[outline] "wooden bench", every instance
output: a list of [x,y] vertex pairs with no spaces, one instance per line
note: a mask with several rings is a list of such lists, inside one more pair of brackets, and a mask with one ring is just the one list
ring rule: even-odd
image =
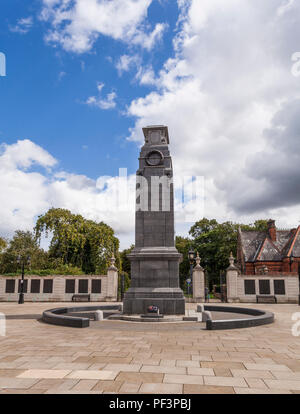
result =
[[256,302],[259,303],[277,303],[277,299],[276,296],[272,295],[257,295],[256,298]]
[[90,294],[74,294],[72,297],[72,301],[75,302],[90,302]]

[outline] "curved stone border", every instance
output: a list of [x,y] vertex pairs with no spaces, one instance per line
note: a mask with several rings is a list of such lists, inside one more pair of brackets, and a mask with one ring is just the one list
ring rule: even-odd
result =
[[97,310],[110,311],[120,310],[120,305],[104,305],[102,306],[93,306],[75,307],[71,307],[57,308],[44,311],[42,316],[42,320],[47,323],[57,325],[65,326],[82,328],[89,327],[90,323],[90,319],[85,317],[75,316],[68,315],[68,313],[76,312],[95,311]]
[[236,307],[226,306],[204,305],[204,309],[209,311],[234,313],[250,315],[255,316],[252,318],[243,319],[211,320],[206,320],[206,330],[217,330],[234,329],[245,328],[263,325],[270,324],[274,322],[274,313],[257,309]]
[[[204,309],[210,311],[229,313],[234,313],[252,315],[254,318],[240,319],[212,320],[206,320],[206,330],[214,330],[237,329],[258,326],[273,323],[274,321],[274,314],[270,312],[257,309],[226,306],[204,305]],[[90,319],[83,316],[76,316],[68,315],[68,313],[94,311],[98,310],[107,311],[112,311],[121,310],[122,305],[105,305],[101,306],[68,307],[51,309],[43,312],[42,320],[47,323],[56,325],[82,328],[89,327]]]

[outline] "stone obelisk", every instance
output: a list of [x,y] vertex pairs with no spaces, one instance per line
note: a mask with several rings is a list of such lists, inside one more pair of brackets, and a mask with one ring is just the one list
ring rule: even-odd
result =
[[168,147],[169,141],[168,128],[164,126],[150,126],[143,129],[145,139],[145,143],[141,150],[139,160],[139,168],[137,172],[136,209],[135,247],[128,257],[131,263],[131,286],[125,294],[123,308],[123,314],[145,314],[149,305],[158,306],[161,314],[172,315],[185,314],[185,302],[183,293],[179,286],[179,264],[181,260],[181,256],[175,247],[174,234],[174,198],[172,161]]

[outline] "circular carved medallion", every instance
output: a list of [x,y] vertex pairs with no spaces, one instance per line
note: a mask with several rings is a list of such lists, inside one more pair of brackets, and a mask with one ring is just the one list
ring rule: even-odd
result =
[[146,161],[149,166],[157,166],[162,163],[163,159],[164,159],[163,155],[160,151],[156,150],[149,152],[146,157]]

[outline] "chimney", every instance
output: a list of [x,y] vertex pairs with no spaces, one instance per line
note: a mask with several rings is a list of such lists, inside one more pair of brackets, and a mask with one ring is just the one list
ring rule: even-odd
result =
[[269,236],[272,241],[276,241],[277,237],[276,236],[276,229],[275,220],[270,219],[267,224],[268,224],[268,232]]

